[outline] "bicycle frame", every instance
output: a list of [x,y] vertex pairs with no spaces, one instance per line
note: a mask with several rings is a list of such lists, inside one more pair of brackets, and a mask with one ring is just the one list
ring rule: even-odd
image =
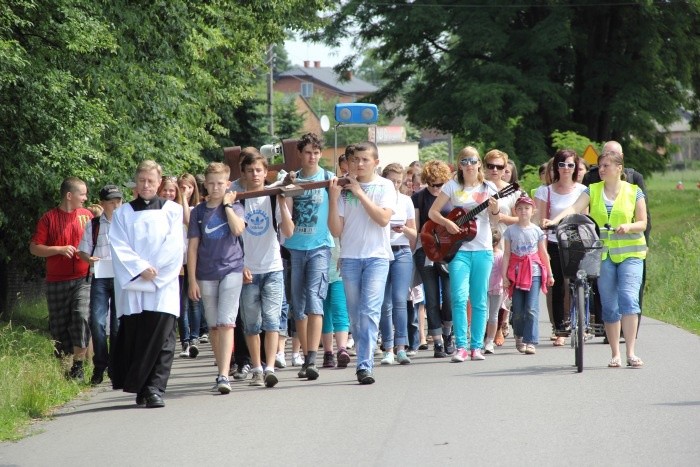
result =
[[570,298],[571,347],[575,350],[575,364],[579,373],[583,371],[583,347],[585,340],[585,333],[590,325],[590,301],[591,287],[585,270],[578,270],[575,280],[569,280]]

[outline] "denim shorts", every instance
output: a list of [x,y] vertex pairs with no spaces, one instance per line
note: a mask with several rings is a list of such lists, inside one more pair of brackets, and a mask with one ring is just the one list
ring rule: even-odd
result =
[[289,250],[291,255],[291,299],[293,316],[295,320],[304,320],[308,314],[323,315],[323,304],[327,294],[329,280],[330,248],[325,246],[310,250]]
[[639,294],[642,281],[643,269],[643,260],[638,258],[628,258],[620,263],[613,263],[608,256],[602,263],[598,284],[602,308],[602,318],[604,323],[617,323],[623,315],[639,314],[641,312],[639,304]]
[[257,335],[263,330],[267,332],[279,332],[284,287],[282,271],[277,271],[253,275],[252,283],[243,285],[241,293],[241,300],[240,307],[244,333],[248,335]]
[[220,327],[235,327],[235,323],[238,312],[243,277],[241,272],[234,272],[229,274],[219,281],[201,280],[197,281],[199,286],[203,304],[205,317],[210,329],[214,329]]

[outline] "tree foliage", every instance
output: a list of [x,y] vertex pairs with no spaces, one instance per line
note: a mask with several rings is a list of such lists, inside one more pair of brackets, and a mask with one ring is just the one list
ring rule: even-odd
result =
[[317,10],[327,6],[327,0],[220,0],[201,2],[179,0],[157,1],[99,0],[5,0],[0,3],[0,178],[3,188],[0,216],[0,261],[27,263],[29,237],[40,214],[57,203],[59,182],[67,176],[78,176],[87,181],[92,199],[102,184],[126,182],[139,161],[150,157],[160,162],[168,175],[203,168],[202,150],[218,148],[220,139],[248,124],[245,103],[254,97],[258,69],[264,68],[265,52],[270,44],[282,43],[286,30],[304,30],[317,25]]
[[700,43],[697,32],[700,28],[700,2],[653,2],[642,0],[621,3],[590,0],[565,1],[551,0],[514,4],[497,0],[475,0],[470,2],[422,0],[388,2],[376,0],[347,0],[329,17],[327,27],[316,35],[331,44],[347,35],[352,35],[357,53],[346,58],[339,68],[349,68],[360,59],[364,45],[374,47],[372,58],[384,64],[380,89],[373,97],[373,101],[402,100],[409,119],[420,126],[440,129],[484,147],[499,147],[524,163],[545,159],[552,149],[551,133],[556,130],[576,132],[594,141],[619,140],[638,169],[645,172],[664,166],[656,150],[666,143],[656,126],[675,122],[680,106],[700,117]]

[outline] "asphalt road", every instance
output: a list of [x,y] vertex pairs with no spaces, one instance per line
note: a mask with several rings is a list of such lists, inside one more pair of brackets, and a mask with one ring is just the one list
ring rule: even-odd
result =
[[[585,372],[578,374],[573,366],[573,350],[569,347],[555,348],[544,338],[535,356],[519,355],[511,338],[485,361],[457,363],[432,358],[432,350],[419,353],[409,366],[376,367],[376,384],[360,387],[354,377],[354,368],[322,370],[318,381],[298,380],[295,367],[280,371],[280,384],[272,389],[251,387],[245,382],[236,382],[231,394],[224,396],[210,392],[215,374],[211,353],[206,346],[198,359],[175,361],[164,409],[136,409],[133,395],[112,390],[105,384],[60,410],[52,420],[35,424],[34,435],[15,443],[0,443],[0,465],[44,466],[231,465],[491,465],[573,465],[700,466],[700,337],[644,317],[637,354],[645,361],[644,369],[608,369],[609,349],[599,338],[585,345]],[[547,337],[548,323],[540,322],[542,335]]]

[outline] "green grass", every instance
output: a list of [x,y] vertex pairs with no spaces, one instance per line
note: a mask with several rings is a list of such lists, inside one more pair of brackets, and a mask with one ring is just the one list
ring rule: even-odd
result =
[[88,386],[67,380],[60,361],[53,356],[53,343],[45,332],[35,330],[46,327],[46,307],[44,303],[36,303],[22,306],[14,312],[12,321],[0,323],[0,392],[0,441],[15,440],[26,435],[28,426],[32,420],[49,416],[55,408],[73,399]]
[[[698,258],[700,254],[700,190],[696,185],[700,179],[700,170],[678,172],[672,171],[662,174],[656,174],[647,181],[652,226],[647,263],[647,281],[645,290],[644,313],[649,316],[678,326],[700,335],[700,262]],[[685,190],[676,190],[677,181],[683,181]]]

